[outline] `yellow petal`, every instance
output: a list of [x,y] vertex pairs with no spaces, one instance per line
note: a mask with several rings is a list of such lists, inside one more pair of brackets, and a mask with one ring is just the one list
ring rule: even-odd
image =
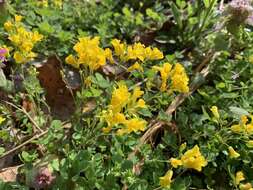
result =
[[236,152],[233,148],[234,147],[229,146],[228,151],[229,149],[229,155],[231,159],[240,157],[240,154]]
[[239,185],[240,182],[244,180],[245,180],[245,179],[244,175],[242,171],[238,171],[236,174],[235,181],[236,185]]
[[171,170],[170,170],[166,172],[165,176],[161,177],[160,178],[160,186],[163,187],[169,187],[171,184],[173,175],[173,171]]
[[253,140],[250,140],[246,143],[247,147],[252,148],[253,148]]
[[20,15],[15,15],[15,22],[20,22],[21,21],[23,17]]
[[171,157],[170,162],[172,166],[172,167],[177,168],[177,167],[182,165],[182,161],[174,158],[172,158]]
[[0,124],[2,124],[6,119],[1,116],[0,117]]
[[219,112],[217,106],[212,106],[211,109],[210,109],[216,119],[219,119],[220,117]]

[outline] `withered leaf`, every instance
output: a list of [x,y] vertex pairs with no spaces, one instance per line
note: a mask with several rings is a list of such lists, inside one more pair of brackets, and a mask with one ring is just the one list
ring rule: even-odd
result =
[[45,89],[46,93],[46,101],[49,106],[50,106],[52,115],[57,118],[63,120],[67,119],[68,118],[72,115],[75,110],[75,106],[73,96],[73,92],[71,89],[67,88],[65,83],[62,78],[61,71],[62,69],[61,62],[57,56],[52,56],[48,58],[47,62],[37,69],[38,69],[39,73],[38,77],[43,88]]

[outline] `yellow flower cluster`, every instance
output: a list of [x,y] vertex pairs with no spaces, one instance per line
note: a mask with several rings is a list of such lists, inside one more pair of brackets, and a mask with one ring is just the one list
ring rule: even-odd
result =
[[82,65],[88,66],[90,70],[96,70],[100,68],[102,66],[106,64],[106,59],[110,60],[112,59],[110,50],[108,49],[105,50],[99,47],[100,42],[99,37],[89,38],[91,37],[81,37],[83,38],[79,38],[79,40],[75,45],[73,48],[76,52],[77,53],[77,57],[71,54],[65,60],[66,62],[76,68],[79,68],[81,64]]
[[139,42],[132,45],[127,45],[123,43],[119,40],[117,39],[113,39],[111,42],[114,48],[115,54],[117,56],[123,61],[136,60],[144,61],[151,60],[159,60],[164,58],[163,54],[158,48],[144,47],[146,46],[140,43]]
[[139,108],[145,108],[146,106],[145,101],[141,98],[140,98],[143,94],[144,92],[140,90],[140,88],[139,87],[135,87],[132,94],[129,92],[127,87],[123,82],[119,82],[118,87],[112,93],[111,103],[110,104],[107,110],[103,112],[103,117],[105,121],[106,121],[108,126],[106,128],[102,128],[104,132],[108,132],[112,130],[112,127],[116,125],[120,125],[120,124],[124,126],[123,128],[118,129],[117,134],[120,135],[131,133],[131,132],[142,131],[144,130],[146,125],[146,121],[141,119],[137,117],[127,119],[123,112],[125,110],[128,114],[129,115],[136,115],[136,110]]
[[235,133],[245,133],[249,135],[253,134],[253,115],[249,116],[251,117],[251,122],[248,123],[248,119],[246,115],[245,115],[241,116],[241,118],[239,124],[236,124],[231,126],[231,130]]
[[14,58],[17,63],[26,63],[32,60],[36,55],[32,50],[37,42],[41,41],[43,37],[44,36],[40,34],[36,31],[32,32],[26,30],[21,22],[22,18],[22,16],[16,15],[15,18],[15,22],[9,21],[5,22],[4,25],[5,30],[8,32],[9,36],[8,38],[12,43],[15,47]]
[[[92,70],[97,70],[102,66],[106,64],[106,59],[111,63],[115,63],[111,49],[108,48],[104,49],[99,47],[99,37],[93,37],[95,38],[88,37],[84,37],[79,39],[79,41],[75,45],[73,49],[77,52],[77,56],[72,55],[72,54],[66,57],[65,61],[69,64],[76,68],[80,68],[80,65],[84,65],[88,66]],[[163,58],[163,53],[156,48],[146,47],[140,43],[136,43],[132,45],[128,45],[128,46],[117,39],[112,39],[111,43],[114,49],[114,55],[119,57],[121,61],[137,60],[133,65],[129,67],[127,71],[130,72],[137,70],[143,72],[143,68],[140,63],[141,62],[149,60],[158,60]]]
[[244,184],[240,182],[247,180],[246,179],[243,172],[242,171],[238,171],[235,176],[234,183],[237,185],[239,185],[239,189],[242,190],[253,190],[253,188],[251,184],[249,183],[244,183]]
[[162,82],[160,89],[162,92],[166,91],[167,87],[167,82],[170,77],[171,81],[171,85],[170,89],[171,91],[175,91],[183,93],[185,93],[189,92],[189,86],[188,88],[189,79],[185,71],[184,67],[180,64],[179,63],[175,64],[174,68],[172,70],[172,65],[166,62],[166,63],[163,64],[163,66],[153,66],[153,68],[155,71],[159,71],[161,76]]
[[202,169],[203,166],[204,168],[207,164],[207,163],[206,159],[202,155],[200,151],[198,146],[196,144],[193,148],[187,151],[182,155],[181,159],[177,159],[173,158],[170,159],[170,164],[171,162],[172,167],[177,168],[177,167],[182,165],[183,167],[188,168],[194,169],[200,172]]

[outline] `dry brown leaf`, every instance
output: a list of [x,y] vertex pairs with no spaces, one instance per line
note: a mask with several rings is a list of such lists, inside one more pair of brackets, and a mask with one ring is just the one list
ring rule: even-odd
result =
[[46,93],[46,100],[51,109],[51,113],[56,117],[63,120],[67,119],[70,115],[72,115],[75,110],[75,106],[74,101],[72,94],[72,91],[68,88],[67,88],[65,83],[62,78],[61,72],[62,68],[61,66],[61,62],[56,56],[52,56],[48,58],[47,62],[40,67],[38,69],[39,73],[38,77],[43,88],[45,89]]
[[0,171],[0,180],[2,180],[4,182],[15,182],[17,178],[18,170],[19,166],[14,166],[16,167],[11,167],[1,170]]
[[103,73],[109,76],[114,75],[118,75],[125,71],[124,69],[120,67],[116,64],[112,65],[111,64],[107,64],[103,66],[102,69]]
[[83,114],[87,114],[94,110],[96,107],[96,101],[94,99],[89,101],[83,106],[82,111]]

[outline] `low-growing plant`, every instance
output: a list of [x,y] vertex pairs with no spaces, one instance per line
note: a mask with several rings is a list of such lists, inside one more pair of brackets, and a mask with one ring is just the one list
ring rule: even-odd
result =
[[252,190],[252,167],[253,128],[252,103],[252,33],[251,20],[253,7],[250,0],[234,0],[228,3],[215,0],[138,2],[130,1],[68,1],[60,0],[24,1],[17,0],[0,3],[0,10],[4,10],[0,30],[0,167],[0,189],[53,189],[57,190],[72,189],[97,189],[101,190],[118,189],[140,190],[145,189],[229,189]]

